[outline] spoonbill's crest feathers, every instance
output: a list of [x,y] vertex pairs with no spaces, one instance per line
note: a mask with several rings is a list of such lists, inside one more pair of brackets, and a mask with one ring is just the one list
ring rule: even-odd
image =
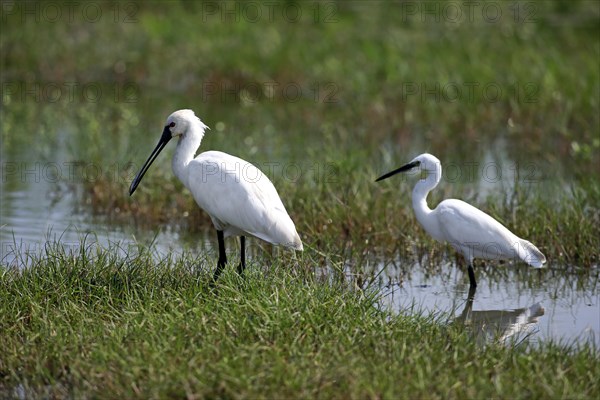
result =
[[167,118],[165,126],[169,128],[173,136],[180,136],[185,134],[189,131],[192,130],[201,137],[203,136],[205,130],[210,128],[202,122],[195,114],[193,110],[187,109],[182,109],[174,112]]

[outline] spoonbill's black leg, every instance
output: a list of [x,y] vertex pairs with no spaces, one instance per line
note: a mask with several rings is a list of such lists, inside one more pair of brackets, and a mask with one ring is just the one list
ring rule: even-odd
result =
[[218,243],[219,247],[219,257],[217,267],[214,274],[213,278],[213,282],[217,280],[219,276],[222,272],[227,262],[225,250],[224,240],[224,236],[223,231],[217,230]]
[[246,266],[245,263],[245,236],[241,236],[240,239],[241,250],[240,251],[240,263],[238,267],[238,273],[242,276],[244,272]]
[[469,263],[468,268],[468,272],[470,284],[470,288],[474,290],[477,286],[474,271],[472,264],[473,263]]

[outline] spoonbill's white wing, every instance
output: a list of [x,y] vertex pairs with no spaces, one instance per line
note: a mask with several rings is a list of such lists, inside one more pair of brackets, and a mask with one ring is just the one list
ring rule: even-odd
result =
[[237,157],[218,151],[209,151],[202,153],[192,160],[189,165],[186,185],[191,192],[198,205],[208,213],[217,229],[224,231],[225,236],[249,234],[274,244],[278,244],[298,250],[302,250],[303,246],[293,222],[289,216],[272,182],[260,170],[250,163]]

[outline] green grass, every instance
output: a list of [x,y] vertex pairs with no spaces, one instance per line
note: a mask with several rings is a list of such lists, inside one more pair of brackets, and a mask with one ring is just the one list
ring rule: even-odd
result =
[[78,254],[68,254],[56,244],[32,260],[33,266],[23,270],[3,269],[0,280],[0,395],[11,396],[17,389],[28,396],[63,397],[157,398],[174,397],[267,398],[282,397],[305,398],[563,398],[586,399],[600,395],[598,350],[588,345],[570,346],[547,342],[535,347],[493,344],[478,346],[459,326],[444,323],[444,316],[430,317],[391,313],[378,308],[376,291],[355,289],[342,279],[324,278],[301,259],[282,264],[275,262],[269,267],[254,264],[243,281],[230,268],[212,291],[208,285],[213,262],[184,255],[157,260],[147,251],[125,253],[119,248],[102,249],[83,245]]

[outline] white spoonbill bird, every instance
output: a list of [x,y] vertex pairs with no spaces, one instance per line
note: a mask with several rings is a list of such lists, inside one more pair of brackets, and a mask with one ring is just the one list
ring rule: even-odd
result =
[[176,176],[192,194],[198,206],[208,213],[217,231],[219,250],[219,257],[213,280],[217,279],[227,262],[223,237],[240,236],[241,256],[238,272],[242,274],[245,267],[245,235],[251,235],[273,244],[280,245],[296,250],[303,250],[303,246],[294,224],[287,212],[272,182],[257,168],[247,161],[219,151],[208,151],[194,156],[208,127],[190,110],[177,110],[168,117],[159,142],[131,184],[129,192],[132,195],[152,163],[170,140],[174,137],[179,137],[172,162],[173,171]]
[[417,182],[413,190],[412,198],[413,208],[418,221],[430,236],[441,242],[449,242],[453,248],[462,254],[468,262],[468,272],[471,289],[477,286],[473,269],[473,258],[494,259],[519,259],[536,268],[541,268],[546,261],[545,257],[538,248],[528,241],[521,239],[489,215],[463,201],[455,199],[448,199],[443,201],[433,210],[428,207],[426,199],[429,192],[437,186],[442,176],[442,169],[440,161],[433,155],[425,153],[418,156],[407,164],[380,177],[375,181],[380,181],[396,174],[416,168],[427,172],[427,176]]

